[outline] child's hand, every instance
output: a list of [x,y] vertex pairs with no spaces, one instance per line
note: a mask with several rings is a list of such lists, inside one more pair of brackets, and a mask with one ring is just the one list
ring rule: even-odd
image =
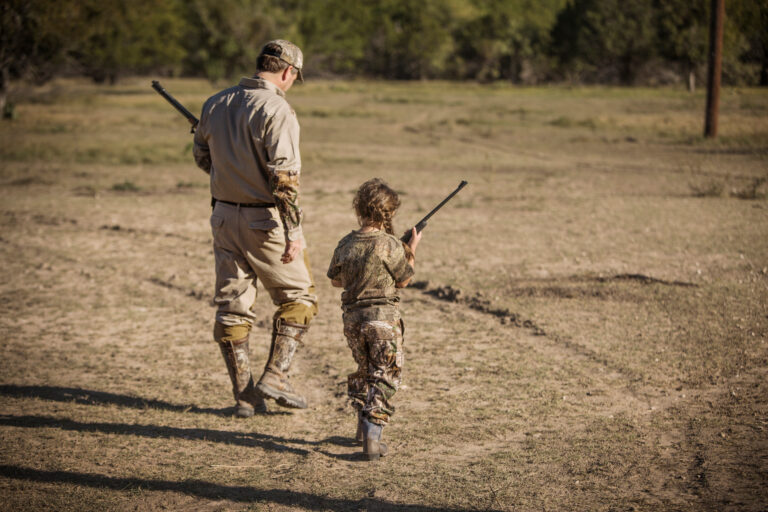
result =
[[418,232],[414,226],[411,233],[411,238],[408,244],[414,256],[416,252],[416,248],[420,241],[422,236],[423,236],[423,232]]

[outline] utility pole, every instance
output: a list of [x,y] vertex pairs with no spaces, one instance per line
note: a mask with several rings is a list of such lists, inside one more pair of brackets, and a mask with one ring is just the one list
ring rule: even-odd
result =
[[707,97],[706,114],[704,135],[708,138],[713,138],[717,136],[721,75],[723,29],[725,13],[725,0],[711,0],[709,51],[707,82]]

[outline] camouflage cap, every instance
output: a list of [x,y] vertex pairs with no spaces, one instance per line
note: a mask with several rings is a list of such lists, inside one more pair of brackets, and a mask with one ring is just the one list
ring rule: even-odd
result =
[[278,39],[269,42],[265,44],[261,51],[261,55],[267,55],[275,57],[292,66],[298,71],[298,80],[303,83],[303,75],[302,71],[303,63],[303,54],[299,47],[289,41]]

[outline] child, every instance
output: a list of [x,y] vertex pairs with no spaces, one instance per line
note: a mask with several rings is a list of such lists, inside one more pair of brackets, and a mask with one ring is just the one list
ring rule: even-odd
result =
[[415,251],[422,235],[413,228],[411,240],[407,246],[394,236],[392,219],[400,203],[397,193],[377,177],[362,184],[355,196],[353,204],[361,228],[350,233],[341,240],[334,252],[327,275],[335,287],[343,287],[342,300],[344,333],[358,367],[357,371],[348,376],[348,394],[358,414],[357,440],[363,442],[363,453],[371,461],[387,454],[386,444],[381,443],[382,426],[386,425],[394,411],[391,401],[400,384],[403,361],[403,325],[398,308],[399,298],[396,288],[406,287],[414,274]]

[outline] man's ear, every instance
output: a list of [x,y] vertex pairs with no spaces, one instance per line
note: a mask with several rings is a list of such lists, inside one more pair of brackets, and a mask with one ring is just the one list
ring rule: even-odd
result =
[[289,66],[285,68],[282,73],[282,80],[284,81],[288,81],[289,77],[288,75],[291,73],[291,66]]

